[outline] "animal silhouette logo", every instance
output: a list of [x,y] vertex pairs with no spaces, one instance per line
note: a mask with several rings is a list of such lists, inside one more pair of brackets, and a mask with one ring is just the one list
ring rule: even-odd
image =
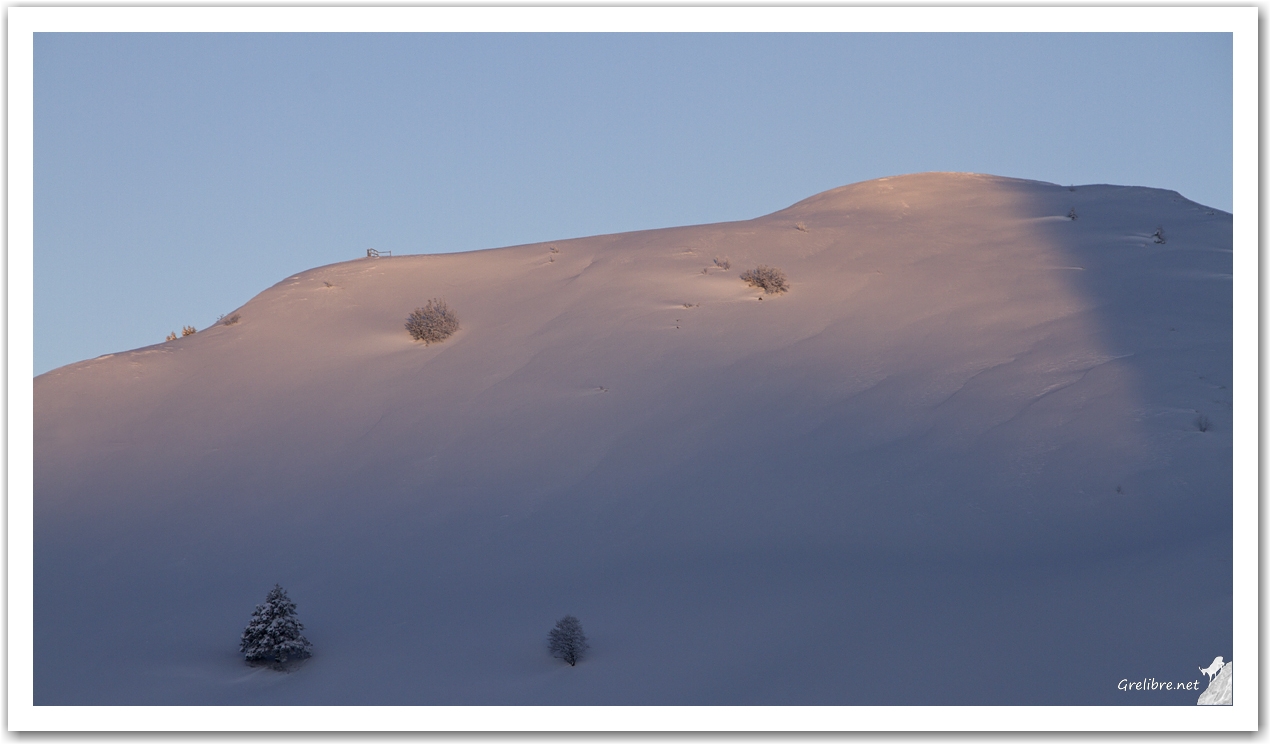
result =
[[1209,677],[1210,684],[1215,675],[1225,666],[1224,660],[1222,656],[1218,656],[1207,669],[1201,667],[1199,670]]

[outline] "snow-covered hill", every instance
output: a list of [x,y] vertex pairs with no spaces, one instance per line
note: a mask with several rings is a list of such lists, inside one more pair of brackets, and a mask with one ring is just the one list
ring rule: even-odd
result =
[[[57,704],[1195,704],[1194,692],[1127,697],[1115,687],[1122,677],[1192,678],[1196,663],[1231,650],[1231,217],[1156,188],[1057,185],[973,174],[928,173],[847,185],[751,221],[628,233],[467,253],[354,260],[292,275],[197,335],[60,368],[35,379],[35,703]],[[246,667],[237,651],[239,633],[276,582],[294,599],[315,655],[291,675]],[[412,342],[404,318],[434,296],[457,311],[462,330],[440,345]],[[566,613],[579,617],[592,653],[574,668],[547,655],[546,633]],[[767,296],[738,277],[760,263],[784,270],[790,291]]]

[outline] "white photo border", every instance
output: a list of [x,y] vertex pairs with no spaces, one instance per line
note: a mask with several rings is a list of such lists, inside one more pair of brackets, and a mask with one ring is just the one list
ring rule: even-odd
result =
[[[8,326],[8,731],[980,731],[1256,731],[1258,724],[1258,453],[1258,271],[1258,7],[624,7],[149,7],[8,7]],[[301,716],[291,707],[64,707],[33,706],[33,444],[33,34],[40,32],[169,32],[917,32],[1224,32],[1233,34],[1234,393],[1234,653],[1242,665],[1234,706],[1156,707],[532,707],[306,707]]]

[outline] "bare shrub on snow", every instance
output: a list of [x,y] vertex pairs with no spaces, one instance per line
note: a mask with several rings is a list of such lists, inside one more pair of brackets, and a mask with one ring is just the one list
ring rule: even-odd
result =
[[1164,244],[1166,241],[1163,228],[1158,226],[1153,235],[1154,241],[1157,244]]
[[1201,413],[1197,417],[1195,421],[1195,425],[1200,432],[1206,432],[1210,430],[1212,425],[1210,419],[1205,415]]
[[430,299],[424,307],[415,309],[406,320],[405,327],[414,339],[424,341],[425,345],[442,341],[455,333],[460,328],[457,316],[442,299]]
[[589,647],[587,639],[577,618],[571,615],[567,615],[556,623],[555,627],[550,631],[548,639],[548,647],[553,657],[561,659],[573,666],[582,658]]
[[748,270],[739,275],[741,279],[752,286],[761,288],[768,294],[774,294],[788,291],[788,283],[785,275],[781,269],[764,265],[760,265],[754,269]]
[[716,256],[713,260],[714,265],[719,268],[725,270],[729,270],[731,265],[730,260],[726,257],[720,257]]

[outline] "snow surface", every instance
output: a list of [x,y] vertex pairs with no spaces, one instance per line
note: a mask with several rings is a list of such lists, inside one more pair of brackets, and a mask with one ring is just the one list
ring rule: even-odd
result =
[[[1164,190],[1104,185],[1069,187],[982,175],[931,173],[851,184],[751,221],[637,232],[465,253],[352,260],[291,276],[236,310],[241,320],[177,340],[59,368],[35,379],[35,704],[1195,704],[1194,692],[1126,695],[1115,688],[1122,677],[1193,678],[1196,663],[1231,652],[1232,376],[1232,217]],[[253,609],[278,582],[296,603],[315,655],[293,674],[246,666],[236,647]],[[434,296],[446,300],[463,325],[448,341],[424,347],[404,330],[405,316]],[[580,618],[592,650],[575,669],[548,655],[546,634],[565,613]],[[791,291],[767,296],[737,277],[762,262],[785,270]]]

